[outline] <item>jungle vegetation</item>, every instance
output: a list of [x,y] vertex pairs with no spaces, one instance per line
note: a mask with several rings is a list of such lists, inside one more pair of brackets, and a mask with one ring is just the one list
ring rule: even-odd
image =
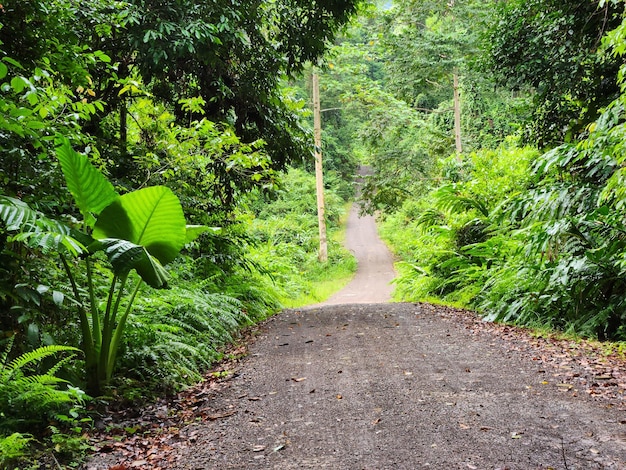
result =
[[[0,7],[0,466],[33,466],[52,451],[56,460],[75,466],[87,445],[83,437],[101,403],[173,393],[199,380],[242,330],[285,307],[318,301],[355,270],[354,260],[341,248],[340,223],[353,193],[353,174],[360,163],[374,169],[362,191],[363,210],[379,215],[382,234],[399,258],[396,300],[448,302],[475,310],[486,319],[559,330],[601,340],[626,341],[626,201],[624,155],[626,22],[623,2],[617,0],[437,1],[284,0],[249,2],[183,0],[178,2],[45,0],[28,2],[6,1]],[[314,66],[321,80],[327,224],[331,232],[328,264],[318,263],[309,77]]]

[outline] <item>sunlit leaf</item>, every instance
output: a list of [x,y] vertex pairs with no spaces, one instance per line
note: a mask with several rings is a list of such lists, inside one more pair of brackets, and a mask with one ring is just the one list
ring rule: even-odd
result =
[[74,198],[76,203],[88,226],[92,226],[95,219],[93,214],[98,214],[106,207],[114,201],[118,196],[111,183],[91,164],[86,156],[75,151],[71,146],[68,140],[63,139],[62,143],[57,149],[57,156],[61,164],[67,186]]
[[100,215],[94,227],[93,237],[97,239],[110,238],[126,240],[146,248],[147,252],[158,259],[163,265],[173,260],[178,254],[186,242],[186,223],[180,202],[176,196],[169,188],[162,186],[156,186],[143,189],[121,196],[106,208]]

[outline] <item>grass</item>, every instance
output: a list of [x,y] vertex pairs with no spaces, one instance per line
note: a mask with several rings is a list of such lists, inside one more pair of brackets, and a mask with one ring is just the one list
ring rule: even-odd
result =
[[304,306],[311,305],[325,301],[334,294],[344,288],[350,281],[355,273],[351,271],[346,272],[346,269],[338,269],[334,267],[329,270],[329,278],[311,281],[308,284],[309,288],[309,292],[304,292],[296,298],[280,298],[281,304],[286,308],[296,308]]
[[344,246],[346,234],[347,221],[352,203],[347,203],[344,208],[343,214],[340,220],[339,230],[334,230],[329,233],[329,261],[324,264],[319,263],[307,272],[304,289],[299,290],[298,295],[294,296],[282,295],[279,300],[285,308],[296,308],[322,302],[341,290],[352,280],[357,267],[356,259]]

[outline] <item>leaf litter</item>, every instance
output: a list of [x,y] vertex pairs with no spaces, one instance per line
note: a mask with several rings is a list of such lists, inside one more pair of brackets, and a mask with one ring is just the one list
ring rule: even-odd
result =
[[556,333],[537,333],[530,329],[511,325],[485,322],[472,311],[420,303],[420,307],[449,321],[463,324],[466,330],[477,336],[490,335],[493,339],[492,345],[500,344],[509,351],[516,351],[536,362],[546,366],[538,372],[547,375],[543,383],[548,386],[553,386],[564,393],[570,393],[575,396],[580,393],[586,393],[595,399],[607,402],[607,406],[613,407],[626,412],[626,354],[619,352],[603,343],[591,340],[562,338]]

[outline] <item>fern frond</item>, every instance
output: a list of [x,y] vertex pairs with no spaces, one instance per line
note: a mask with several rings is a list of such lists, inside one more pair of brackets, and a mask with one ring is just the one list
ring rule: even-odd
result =
[[68,381],[52,375],[46,374],[42,374],[40,375],[32,375],[21,377],[22,382],[30,386],[37,385],[53,385],[55,386],[64,383],[69,383]]
[[47,376],[48,375],[54,375],[60,371],[61,369],[75,360],[76,356],[75,354],[71,354],[66,357],[60,360],[46,371]]
[[489,210],[484,202],[477,198],[464,195],[458,192],[456,185],[451,184],[442,186],[436,190],[434,194],[436,206],[445,211],[453,213],[458,213],[473,209],[477,210],[483,217],[489,217]]
[[0,355],[0,372],[2,372],[5,367],[8,357],[13,345],[15,338],[14,334],[8,338],[5,349]]
[[27,365],[33,363],[40,362],[44,359],[60,352],[79,352],[80,350],[74,347],[58,345],[51,345],[38,348],[33,351],[22,354],[7,365],[5,367],[9,374],[23,368]]

